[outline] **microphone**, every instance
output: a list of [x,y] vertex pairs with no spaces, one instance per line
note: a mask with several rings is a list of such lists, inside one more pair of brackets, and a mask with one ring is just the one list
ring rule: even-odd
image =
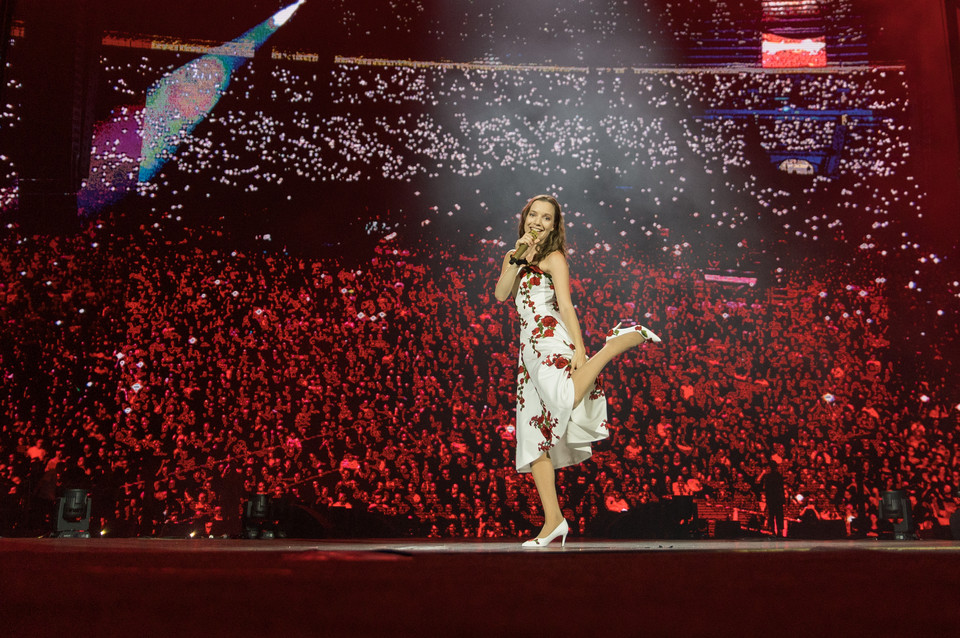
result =
[[[526,252],[528,245],[523,243],[510,258],[509,263],[512,264],[520,264],[524,265],[528,264],[527,260],[523,259],[523,256]],[[537,232],[531,229],[530,233],[535,241],[537,238]]]

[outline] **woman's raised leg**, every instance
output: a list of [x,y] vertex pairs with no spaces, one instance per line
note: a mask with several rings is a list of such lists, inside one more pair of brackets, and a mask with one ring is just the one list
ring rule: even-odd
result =
[[637,332],[629,332],[606,342],[603,348],[592,357],[582,366],[572,373],[572,378],[574,382],[575,394],[574,408],[580,404],[585,396],[594,389],[596,380],[605,366],[617,356],[643,343],[645,339]]

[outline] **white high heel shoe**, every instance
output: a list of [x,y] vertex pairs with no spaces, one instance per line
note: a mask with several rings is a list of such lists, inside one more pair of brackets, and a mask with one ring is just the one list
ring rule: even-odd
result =
[[647,328],[639,324],[623,328],[620,327],[623,322],[619,322],[610,332],[606,338],[606,342],[612,339],[632,332],[637,332],[646,341],[651,341],[655,343],[659,343],[662,341],[660,337]]
[[562,536],[561,545],[564,548],[566,538],[569,531],[569,525],[565,519],[549,534],[543,538],[536,538],[522,543],[522,547],[533,548],[546,548],[557,536]]

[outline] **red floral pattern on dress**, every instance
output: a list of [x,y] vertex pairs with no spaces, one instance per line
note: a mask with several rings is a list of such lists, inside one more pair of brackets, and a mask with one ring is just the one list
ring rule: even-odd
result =
[[595,400],[604,397],[604,394],[602,386],[602,377],[599,375],[595,381],[594,387],[588,397],[591,400]]
[[[552,277],[535,267],[526,267],[521,273],[516,302],[520,323],[520,363],[518,367],[517,416],[518,468],[545,452],[566,445],[564,438],[566,430],[570,425],[570,407],[560,403],[568,390],[562,386],[572,383],[572,364],[577,350],[567,334],[560,315]],[[596,383],[589,398],[601,400],[603,417],[599,418],[593,403],[585,407],[590,414],[590,424],[578,423],[575,427],[586,428],[591,440],[599,440],[607,435],[597,432],[609,430],[605,421],[605,403],[601,383]]]
[[532,290],[541,284],[540,274],[545,276],[549,282],[551,289],[553,289],[552,278],[538,269],[528,268],[524,274],[518,291],[518,295],[522,304],[532,309],[536,307],[536,303],[531,294]]
[[539,451],[549,451],[554,445],[553,441],[555,437],[554,429],[559,426],[559,420],[553,416],[547,408],[541,404],[542,410],[540,415],[535,416],[530,419],[530,425],[539,429],[544,440],[539,445]]
[[526,367],[521,361],[518,367],[518,382],[517,399],[518,409],[525,406],[525,399],[523,391],[530,379],[530,374]]
[[571,365],[571,360],[558,353],[550,355],[543,360],[543,365],[556,368],[562,370],[566,370],[570,371]]

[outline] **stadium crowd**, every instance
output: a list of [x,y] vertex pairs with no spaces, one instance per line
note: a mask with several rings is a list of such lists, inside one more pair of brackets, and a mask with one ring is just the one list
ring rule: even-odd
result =
[[[256,493],[276,494],[320,510],[355,508],[385,517],[403,533],[475,537],[526,535],[539,524],[534,487],[511,468],[516,337],[510,304],[495,304],[490,292],[502,246],[488,242],[471,251],[432,247],[433,261],[421,259],[430,244],[412,235],[376,242],[366,255],[312,258],[275,250],[239,250],[226,228],[191,228],[170,213],[130,230],[103,220],[76,237],[22,236],[14,226],[3,232],[3,368],[0,439],[4,529],[31,530],[49,510],[59,487],[80,486],[92,490],[97,522],[114,534],[159,534],[177,523],[235,521],[242,500]],[[720,516],[764,510],[757,479],[770,458],[780,463],[790,495],[805,495],[804,509],[875,531],[879,491],[902,485],[910,490],[921,526],[936,527],[953,507],[952,490],[960,481],[955,371],[943,352],[923,354],[941,364],[921,378],[899,349],[891,311],[893,291],[877,268],[797,255],[775,288],[731,286],[704,280],[702,270],[678,264],[673,253],[642,251],[624,241],[609,250],[574,252],[572,271],[596,275],[573,282],[588,345],[598,348],[605,330],[624,317],[658,326],[665,346],[644,350],[606,374],[613,437],[580,469],[566,470],[560,502],[585,533],[609,514],[688,494]],[[799,517],[800,503],[790,500],[788,516]]]
[[[911,238],[925,205],[921,183],[910,174],[909,132],[902,69],[856,69],[827,73],[776,74],[721,71],[662,71],[493,68],[477,65],[342,62],[331,66],[278,64],[267,72],[243,66],[214,113],[193,132],[155,182],[137,187],[154,197],[166,191],[198,199],[241,193],[292,206],[311,206],[296,194],[339,185],[382,182],[426,193],[439,180],[480,179],[492,183],[537,181],[546,189],[591,205],[603,191],[605,219],[658,232],[667,217],[728,228],[757,228],[757,219],[772,219],[798,237],[822,238],[828,229],[859,245],[899,246],[905,228]],[[137,160],[121,150],[129,144],[122,135],[97,147],[87,191],[104,189],[112,202],[116,175],[128,173]],[[104,77],[122,100],[145,89],[132,78],[158,77],[164,69],[141,75],[143,59],[124,63],[106,61]],[[815,175],[801,183],[776,167],[784,158],[809,164]],[[449,214],[461,219],[475,204],[468,196],[448,204]],[[128,111],[114,115],[126,123]]]

